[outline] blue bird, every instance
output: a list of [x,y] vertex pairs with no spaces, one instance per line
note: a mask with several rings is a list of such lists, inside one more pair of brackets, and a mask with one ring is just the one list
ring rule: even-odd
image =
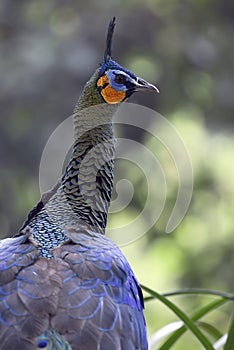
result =
[[158,92],[157,88],[116,63],[111,57],[111,45],[115,22],[114,17],[109,24],[106,47],[103,62],[86,84],[74,112],[74,144],[72,154],[62,178],[52,191],[48,192],[32,210],[18,235],[0,241],[0,328],[1,350],[31,350],[40,349],[53,350],[58,349],[77,350],[148,350],[146,328],[143,312],[143,299],[141,289],[130,266],[120,250],[105,234],[106,221],[113,185],[113,167],[115,152],[115,145],[112,127],[112,118],[119,105],[138,90],[153,91]]

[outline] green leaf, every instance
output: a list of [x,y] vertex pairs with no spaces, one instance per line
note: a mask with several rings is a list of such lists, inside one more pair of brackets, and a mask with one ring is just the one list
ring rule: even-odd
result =
[[234,348],[234,313],[232,319],[233,320],[231,320],[228,333],[228,337],[225,345],[223,350],[233,350]]
[[[231,300],[234,300],[234,294],[216,290],[207,289],[193,288],[188,288],[190,289],[185,289],[177,290],[170,292],[163,293],[160,295],[163,295],[165,297],[183,295],[192,295],[190,294],[197,295],[211,295],[220,297]],[[155,297],[151,295],[151,296],[144,297],[144,301],[147,302],[152,300],[156,298]],[[144,284],[143,286],[142,284],[141,286],[144,291],[145,287]]]
[[209,323],[205,322],[200,322],[202,321],[198,322],[197,321],[197,325],[205,331],[210,335],[216,340],[217,340],[223,336],[223,334],[215,327]]
[[[199,320],[201,318],[210,312],[214,310],[222,305],[227,302],[229,301],[225,299],[219,299],[218,301],[214,301],[203,307],[196,312],[192,315],[192,320],[195,321]],[[187,331],[187,328],[184,326],[182,326],[179,330],[175,331],[160,348],[159,350],[165,350],[170,349],[173,344]]]
[[150,294],[160,301],[165,305],[179,317],[184,323],[187,328],[193,333],[203,346],[205,350],[213,350],[213,347],[209,340],[208,340],[200,330],[195,324],[192,319],[177,306],[172,302],[166,298],[162,295],[156,292],[145,286],[142,286],[143,289]]
[[[218,296],[226,299],[233,300],[234,300],[234,294],[216,290],[209,289],[193,288],[189,288],[187,289],[177,290],[175,291],[164,293],[163,294],[165,297],[172,296],[188,294],[192,294],[201,295],[201,294]],[[144,286],[141,288],[143,288]]]

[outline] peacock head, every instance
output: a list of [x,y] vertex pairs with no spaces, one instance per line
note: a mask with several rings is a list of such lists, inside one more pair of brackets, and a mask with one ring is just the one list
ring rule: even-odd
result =
[[99,75],[97,80],[96,85],[104,101],[109,104],[114,104],[119,103],[125,101],[129,97],[135,92],[141,90],[159,92],[157,87],[149,83],[143,79],[138,77],[134,74],[114,61],[111,57],[111,53],[112,39],[113,34],[115,25],[115,17],[110,21],[107,36],[106,49],[104,55],[104,59],[99,70]]

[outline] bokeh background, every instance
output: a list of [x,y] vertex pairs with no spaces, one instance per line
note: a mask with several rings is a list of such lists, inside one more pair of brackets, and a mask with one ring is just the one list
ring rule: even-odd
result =
[[[194,174],[194,189],[192,201],[187,214],[178,228],[168,236],[164,233],[167,214],[176,199],[178,180],[171,170],[171,164],[165,160],[162,165],[168,181],[169,190],[165,209],[159,220],[144,237],[123,248],[140,282],[160,292],[184,288],[197,287],[233,291],[234,287],[233,269],[234,263],[234,92],[234,2],[230,0],[175,0],[171,1],[157,0],[107,0],[98,1],[26,0],[2,0],[0,4],[0,70],[1,74],[0,93],[1,116],[0,121],[0,227],[1,237],[6,237],[17,232],[29,210],[39,198],[38,173],[40,158],[47,139],[59,123],[70,115],[84,84],[102,60],[107,24],[114,14],[117,18],[117,22],[112,55],[120,63],[160,88],[160,95],[146,94],[137,94],[131,98],[131,102],[147,106],[159,112],[172,123],[180,134],[191,157]],[[146,185],[134,167],[124,163],[119,166],[118,176],[132,178],[135,191],[134,197],[127,209],[111,220],[124,220],[140,211],[144,204]],[[146,304],[146,316],[149,334],[177,318],[156,301]],[[177,297],[176,302],[190,313],[208,300],[200,297]],[[209,317],[222,331],[226,331],[230,310],[224,308]],[[128,128],[122,131],[125,136],[132,137],[146,145],[150,144],[150,138],[139,130]],[[190,334],[173,348],[181,350],[202,348]],[[162,160],[165,150],[159,147],[154,150]]]

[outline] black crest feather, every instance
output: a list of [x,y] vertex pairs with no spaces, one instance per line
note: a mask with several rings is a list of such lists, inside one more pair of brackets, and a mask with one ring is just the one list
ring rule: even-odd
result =
[[115,25],[115,17],[113,17],[109,24],[107,36],[106,43],[106,49],[104,55],[104,62],[106,63],[110,60],[111,56],[112,46],[112,39],[114,31]]

